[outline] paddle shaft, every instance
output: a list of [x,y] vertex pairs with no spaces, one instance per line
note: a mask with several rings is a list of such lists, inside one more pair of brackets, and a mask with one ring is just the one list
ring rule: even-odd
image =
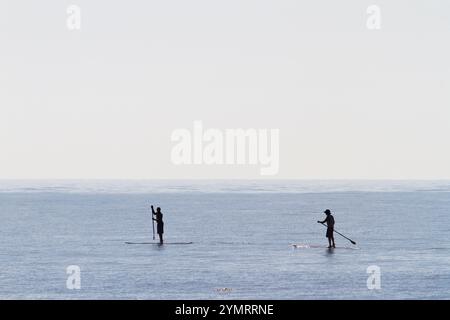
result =
[[152,222],[153,236],[153,240],[155,240],[155,229],[153,215],[153,209],[152,211],[152,216],[151,214]]
[[[356,245],[356,242],[347,237],[339,232],[333,228],[333,231],[340,235],[351,242],[352,244]],[[321,223],[323,226],[328,228],[328,226],[327,226],[323,223]]]

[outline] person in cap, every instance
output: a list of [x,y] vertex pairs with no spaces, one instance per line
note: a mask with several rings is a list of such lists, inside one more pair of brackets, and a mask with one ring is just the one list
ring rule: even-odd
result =
[[328,239],[329,244],[328,248],[335,248],[334,233],[334,228],[335,220],[329,209],[327,209],[323,212],[326,214],[326,218],[322,221],[317,221],[318,223],[322,223],[322,224],[326,223],[327,227],[326,236]]

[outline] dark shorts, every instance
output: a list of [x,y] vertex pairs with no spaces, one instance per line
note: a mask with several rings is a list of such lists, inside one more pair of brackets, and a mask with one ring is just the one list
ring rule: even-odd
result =
[[164,224],[162,223],[158,223],[157,226],[157,233],[159,234],[163,234],[164,232]]
[[333,236],[333,232],[334,232],[333,228],[327,228],[326,235],[327,238],[332,238]]

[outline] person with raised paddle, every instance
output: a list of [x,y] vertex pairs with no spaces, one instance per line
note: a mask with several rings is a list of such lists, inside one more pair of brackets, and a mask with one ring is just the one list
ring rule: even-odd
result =
[[156,213],[152,204],[151,206],[152,212],[152,220],[157,222],[157,232],[159,236],[161,246],[163,243],[163,238],[164,228],[163,215],[160,207],[156,207]]
[[326,234],[326,238],[327,236],[329,244],[328,248],[335,248],[334,231],[335,220],[329,209],[327,209],[323,212],[326,214],[326,218],[322,221],[317,221],[317,222],[322,224],[326,223],[327,229]]

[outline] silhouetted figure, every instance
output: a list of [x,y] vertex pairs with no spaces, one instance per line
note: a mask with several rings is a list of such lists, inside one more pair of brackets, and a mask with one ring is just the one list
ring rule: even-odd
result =
[[160,207],[157,207],[156,212],[155,211],[153,205],[151,207],[152,211],[152,215],[156,216],[151,218],[155,221],[156,221],[157,225],[157,234],[159,235],[160,243],[161,244],[163,244],[163,238],[164,228],[163,215]]
[[335,221],[333,216],[332,215],[330,210],[328,209],[327,209],[323,212],[326,214],[326,218],[322,221],[316,221],[319,223],[326,223],[327,225],[326,237],[328,238],[329,246],[328,248],[335,248],[334,233],[334,227]]

